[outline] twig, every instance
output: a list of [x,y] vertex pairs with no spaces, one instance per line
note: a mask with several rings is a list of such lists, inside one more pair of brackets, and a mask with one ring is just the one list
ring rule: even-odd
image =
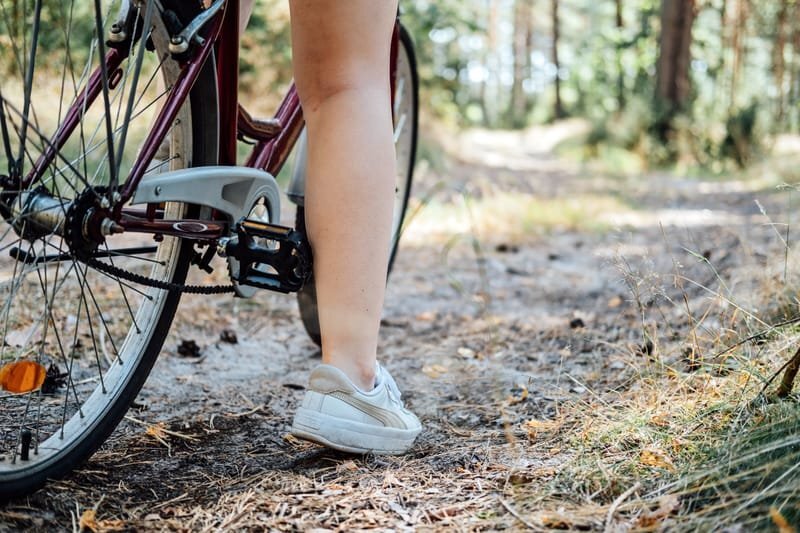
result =
[[[169,430],[163,427],[159,426],[158,431],[162,432],[165,434],[173,436],[179,438],[191,441],[198,441],[197,437]],[[154,426],[154,424],[150,424],[144,421],[135,418],[127,414],[124,418],[130,421],[144,426],[147,428]]]
[[613,517],[619,506],[637,490],[641,487],[641,482],[636,482],[635,484],[615,499],[611,505],[607,514],[605,524],[604,533],[609,533],[613,532],[611,526]]
[[498,496],[498,500],[501,504],[507,511],[524,525],[530,529],[535,530],[540,529],[526,520],[509,504],[505,500]]
[[796,375],[800,369],[800,347],[789,361],[787,365],[780,385],[777,392],[777,396],[782,398],[787,396],[791,393]]
[[[778,369],[766,382],[762,388],[759,394],[763,396],[765,392],[769,387],[777,376],[781,374],[784,370],[788,370],[798,356],[798,353],[794,353],[796,354],[791,358]],[[782,382],[786,380],[787,376],[785,374]],[[783,387],[783,382],[780,386]]]
[[261,404],[247,411],[239,413],[225,413],[224,417],[225,416],[231,418],[237,418],[254,414],[257,412],[262,410],[266,405],[265,404]]

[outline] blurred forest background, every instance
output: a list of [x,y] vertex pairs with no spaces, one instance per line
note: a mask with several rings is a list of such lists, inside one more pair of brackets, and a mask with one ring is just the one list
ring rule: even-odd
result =
[[[746,165],[769,148],[775,134],[800,131],[800,2],[793,0],[485,0],[401,0],[402,19],[416,41],[426,115],[442,124],[459,129],[474,126],[496,129],[521,128],[569,117],[586,119],[591,127],[582,142],[584,157],[621,151],[635,155],[646,166],[685,163],[715,172]],[[258,0],[242,46],[242,87],[256,112],[270,113],[291,75],[289,13],[287,0]],[[3,0],[4,16],[10,23],[0,28],[0,67],[13,68],[9,34],[19,33],[23,20],[21,0]],[[71,7],[71,15],[57,4],[44,3],[44,21],[72,16],[75,35],[91,34],[91,2]],[[60,50],[60,24],[44,25],[41,38],[44,49]]]
[[[800,3],[793,0],[514,0],[402,0],[403,21],[413,35],[417,47],[424,102],[428,114],[453,127],[521,128],[569,117],[585,118],[592,125],[583,142],[586,157],[621,150],[635,154],[646,166],[684,163],[717,172],[733,167],[743,167],[769,148],[774,134],[800,130]],[[256,95],[284,84],[291,74],[288,11],[285,0],[260,0],[243,42],[244,85]]]

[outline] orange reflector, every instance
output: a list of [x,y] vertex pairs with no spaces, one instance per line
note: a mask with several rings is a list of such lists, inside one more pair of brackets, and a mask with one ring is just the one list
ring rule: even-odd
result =
[[38,363],[30,361],[16,361],[0,367],[0,389],[13,393],[27,393],[40,389],[45,380],[47,371],[44,366]]

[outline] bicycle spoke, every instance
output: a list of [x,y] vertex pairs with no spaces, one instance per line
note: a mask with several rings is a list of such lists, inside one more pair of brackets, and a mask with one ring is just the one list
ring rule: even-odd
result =
[[20,143],[19,154],[16,164],[21,165],[26,142],[28,125],[29,121],[28,118],[30,110],[31,94],[33,86],[33,76],[36,64],[36,56],[38,48],[38,41],[40,28],[42,4],[42,0],[36,0],[34,9],[35,11],[32,31],[30,51],[25,78],[24,95],[22,115],[23,120],[22,129],[19,142]]
[[[119,151],[117,155],[116,164],[117,168],[121,167],[123,153],[128,133],[128,126],[133,110],[137,87],[144,57],[144,52],[146,48],[143,43],[146,41],[152,22],[154,8],[154,4],[153,0],[148,0],[146,5],[145,12],[142,37],[138,49],[133,74],[132,86],[129,95],[128,103],[123,121],[123,129],[120,136],[119,147]],[[114,187],[117,187],[115,182]]]
[[[96,363],[101,385],[101,389],[104,394],[107,393],[103,377],[103,373],[100,361],[98,348],[90,311],[89,304],[86,298],[86,292],[91,292],[91,287],[87,282],[87,278],[86,274],[88,270],[88,266],[82,270],[79,265],[76,272],[79,272],[79,287],[80,297],[83,302],[87,317],[87,324],[89,328],[90,335],[95,356]],[[98,314],[105,328],[107,326],[105,320],[98,308]]]
[[11,146],[10,139],[5,111],[5,100],[3,96],[2,90],[0,90],[0,136],[2,136],[3,147],[5,152],[9,168],[9,173],[12,173],[11,163],[13,159],[13,152]]
[[[47,310],[47,319],[52,326],[59,353],[66,367],[71,369],[71,362],[73,358],[72,356],[68,359],[57,327],[57,323],[52,310],[52,304],[54,300],[56,292],[56,283],[53,284],[54,289],[51,296]],[[81,405],[79,398],[77,389],[72,378],[71,370],[68,373],[67,396],[64,403],[68,402],[68,396],[70,387],[72,388],[73,394],[77,405]],[[78,307],[75,330],[76,337],[80,321],[80,310],[81,304],[78,300]],[[42,287],[43,294],[47,295],[46,282]],[[74,350],[75,340],[69,354],[73,355]]]
[[[85,176],[80,173],[63,154],[61,150],[56,148],[48,138],[33,124],[29,124],[30,129],[36,134],[41,141],[45,143],[46,147],[54,150],[57,158],[62,160],[66,164],[68,169],[72,171],[76,177],[88,187],[92,187],[91,186]],[[21,118],[21,115],[14,106],[9,105],[9,109]]]
[[[130,317],[137,331],[137,333],[141,333],[141,329],[136,321],[135,316],[130,305],[127,294],[124,289],[124,287],[118,279],[118,285],[120,289],[125,305],[128,311]],[[109,261],[113,267],[114,266],[113,257],[109,256]],[[105,247],[107,251],[110,251],[106,242]]]
[[108,148],[108,159],[112,164],[110,166],[110,190],[116,190],[118,178],[117,173],[117,169],[113,163],[117,159],[115,159],[113,139],[113,125],[111,121],[111,106],[109,94],[109,84],[107,66],[105,62],[105,45],[103,37],[104,34],[100,0],[94,0],[98,52],[101,71],[103,104],[105,113],[105,120],[107,144]]

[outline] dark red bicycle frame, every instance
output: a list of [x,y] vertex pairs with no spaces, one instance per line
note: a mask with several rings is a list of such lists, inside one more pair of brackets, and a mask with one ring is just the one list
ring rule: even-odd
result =
[[[178,78],[141,148],[138,157],[125,181],[119,187],[120,197],[111,216],[127,231],[167,235],[202,240],[216,240],[231,231],[224,220],[202,221],[202,225],[177,224],[188,220],[164,220],[152,205],[146,211],[126,208],[122,206],[132,198],[137,187],[209,58],[215,57],[218,84],[219,144],[218,165],[237,166],[237,142],[240,134],[257,142],[243,166],[264,170],[274,176],[281,170],[304,127],[304,120],[297,90],[292,83],[273,119],[263,127],[252,127],[252,121],[238,103],[239,23],[239,0],[227,0],[205,34],[205,41],[183,64]],[[23,182],[24,189],[30,187],[53,161],[79,123],[85,109],[91,106],[101,93],[103,87],[102,70],[98,67],[68,112],[60,128]],[[113,79],[126,58],[125,51],[110,50],[105,57],[108,79]],[[399,20],[392,37],[390,68],[390,77],[393,96],[399,41]],[[203,231],[185,231],[182,227],[206,227]]]

